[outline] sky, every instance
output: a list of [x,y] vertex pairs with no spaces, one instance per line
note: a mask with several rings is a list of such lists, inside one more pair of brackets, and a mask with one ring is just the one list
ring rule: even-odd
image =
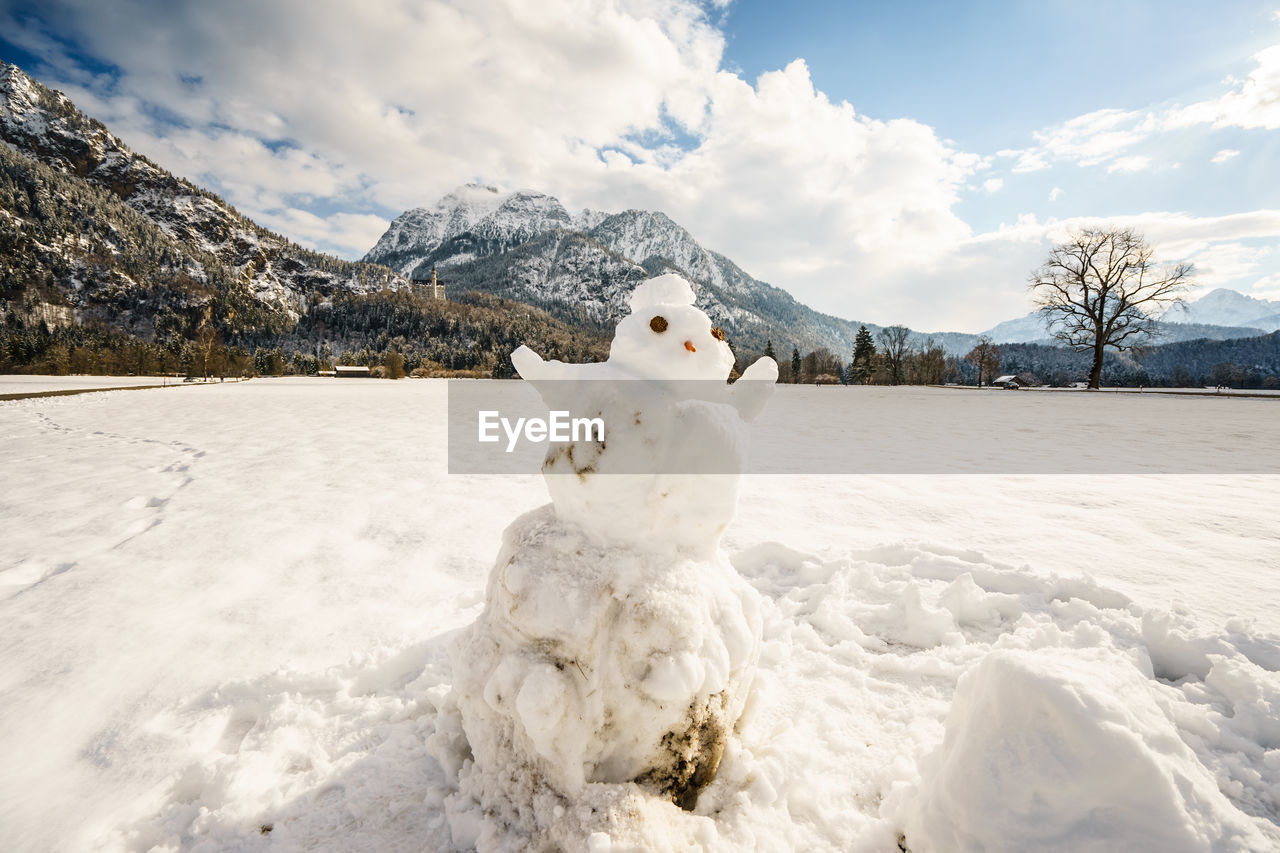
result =
[[1163,261],[1192,261],[1197,269],[1195,297],[1217,286],[1280,300],[1280,2],[1041,0],[1023,2],[913,3],[650,0],[368,0],[356,3],[147,0],[0,0],[0,56],[65,93],[134,148],[171,170],[221,194],[245,214],[305,245],[359,259],[402,210],[428,205],[466,181],[546,191],[571,209],[661,209],[710,248],[817,309],[852,319],[931,330],[976,332],[1032,310],[1026,279],[1054,243],[1081,226],[1129,225],[1144,233]]

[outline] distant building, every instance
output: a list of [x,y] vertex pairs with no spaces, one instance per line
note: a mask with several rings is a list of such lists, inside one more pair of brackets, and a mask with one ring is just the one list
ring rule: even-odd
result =
[[416,272],[412,282],[414,293],[425,296],[428,298],[442,300],[446,299],[445,283],[438,279],[436,268],[432,267],[430,279],[416,277]]
[[371,377],[370,368],[366,366],[357,366],[337,365],[334,369],[334,375],[338,378],[366,378]]
[[1011,375],[1004,375],[993,380],[992,385],[1000,387],[1007,390],[1017,390],[1023,387],[1023,382],[1017,376]]

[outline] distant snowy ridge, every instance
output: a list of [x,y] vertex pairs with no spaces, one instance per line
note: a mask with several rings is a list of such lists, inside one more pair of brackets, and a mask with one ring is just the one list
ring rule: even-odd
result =
[[1166,318],[1174,322],[1253,327],[1268,332],[1280,330],[1280,300],[1257,299],[1226,288],[1217,288],[1196,300],[1171,309]]
[[[1176,306],[1155,322],[1156,336],[1154,343],[1169,343],[1202,339],[1217,340],[1228,340],[1261,336],[1274,329],[1261,324],[1245,326],[1214,324],[1194,316],[1186,320],[1182,307]],[[1004,321],[981,333],[996,343],[1032,343],[1052,345],[1061,345],[1053,336],[1049,320],[1038,311],[1034,311],[1020,318]]]

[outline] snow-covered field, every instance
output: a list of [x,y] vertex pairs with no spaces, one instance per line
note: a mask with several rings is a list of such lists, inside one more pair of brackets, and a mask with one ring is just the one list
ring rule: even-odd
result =
[[[444,383],[282,379],[186,389],[0,402],[0,832],[5,850],[451,850],[447,774],[427,746],[451,678],[447,646],[478,615],[503,528],[547,499],[541,478],[446,475]],[[1276,850],[1280,839],[1280,476],[964,476],[749,476],[724,544],[735,567],[764,597],[764,641],[756,686],[740,732],[692,816],[667,803],[617,815],[620,839],[639,824],[657,849],[862,850],[1030,850]],[[969,391],[851,388],[842,396],[783,386],[765,412],[786,412],[800,441],[849,416],[835,405],[934,406],[943,420]],[[1166,400],[1176,418],[1229,421],[1226,434],[1275,433],[1280,420],[1270,401]],[[1070,454],[1080,395],[999,395],[1002,406],[1029,400],[1027,429],[1054,427]]]
[[0,395],[36,393],[45,391],[98,389],[170,384],[182,384],[181,378],[153,376],[99,376],[95,375],[61,376],[4,374],[0,376]]

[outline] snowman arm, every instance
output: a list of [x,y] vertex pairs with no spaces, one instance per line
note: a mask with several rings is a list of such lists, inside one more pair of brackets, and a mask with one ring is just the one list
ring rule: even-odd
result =
[[512,353],[511,358],[512,363],[519,375],[526,380],[533,380],[546,377],[548,363],[526,345],[522,345]]
[[736,382],[731,386],[730,399],[744,421],[754,420],[772,395],[778,375],[777,363],[771,358],[766,356],[759,359],[747,368]]

